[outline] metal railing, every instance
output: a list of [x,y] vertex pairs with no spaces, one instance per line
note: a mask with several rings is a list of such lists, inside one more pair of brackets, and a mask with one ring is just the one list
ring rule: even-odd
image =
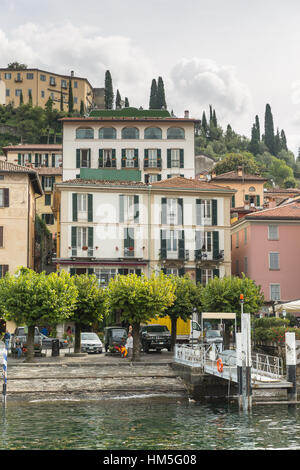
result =
[[252,367],[253,373],[272,378],[279,379],[283,377],[284,373],[283,366],[283,362],[280,357],[257,353],[252,353]]

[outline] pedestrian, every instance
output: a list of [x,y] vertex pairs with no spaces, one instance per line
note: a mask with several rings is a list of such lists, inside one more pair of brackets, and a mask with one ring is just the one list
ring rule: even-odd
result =
[[17,337],[15,341],[15,346],[18,356],[19,359],[22,355],[22,350],[23,346],[19,338]]
[[10,338],[11,336],[9,332],[6,332],[4,335],[4,340],[6,349],[8,350],[9,348],[9,344]]
[[126,344],[126,348],[128,352],[128,358],[131,359],[132,359],[133,353],[133,338],[131,333],[129,331]]

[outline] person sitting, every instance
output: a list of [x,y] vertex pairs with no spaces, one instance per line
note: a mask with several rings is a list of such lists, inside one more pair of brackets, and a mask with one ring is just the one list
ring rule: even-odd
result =
[[18,337],[17,337],[15,341],[15,348],[17,352],[18,357],[19,359],[22,355],[22,351],[23,347],[22,343]]

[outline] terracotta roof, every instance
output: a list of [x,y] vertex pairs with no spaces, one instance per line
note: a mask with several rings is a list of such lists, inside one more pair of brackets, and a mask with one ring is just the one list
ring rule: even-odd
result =
[[43,192],[40,181],[37,171],[30,167],[22,166],[5,161],[0,160],[0,172],[15,173],[27,173],[35,189],[36,193],[40,194],[42,196]]
[[170,122],[174,123],[183,122],[199,122],[199,119],[187,118],[161,117],[123,117],[71,117],[61,118],[60,121],[67,122],[92,122],[115,121],[121,121],[142,122]]
[[251,175],[243,173],[242,175],[239,175],[237,171],[231,171],[225,173],[216,175],[211,179],[218,180],[234,180],[241,181],[239,180],[250,181],[267,181],[267,179],[262,177],[258,175]]
[[158,182],[152,183],[152,186],[156,188],[184,189],[208,190],[209,191],[215,190],[218,191],[218,190],[222,191],[227,190],[231,192],[236,192],[236,190],[229,187],[226,187],[214,184],[209,181],[204,181],[197,179],[190,179],[182,177],[173,177]]
[[57,183],[60,185],[85,185],[106,186],[128,186],[146,188],[148,187],[148,185],[142,182],[137,181],[121,180],[102,180],[90,179],[76,178],[74,179],[68,180]]
[[245,219],[300,219],[300,201],[295,201],[297,202],[282,205],[277,207],[263,210],[255,212],[256,213],[246,215]]

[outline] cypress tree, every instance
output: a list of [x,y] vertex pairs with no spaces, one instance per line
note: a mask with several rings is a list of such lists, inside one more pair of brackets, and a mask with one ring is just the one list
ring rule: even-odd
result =
[[28,103],[31,107],[32,105],[32,94],[31,90],[29,90],[29,94]]
[[281,141],[279,131],[277,127],[277,132],[274,138],[274,152],[275,156],[277,156],[281,150]]
[[257,127],[256,123],[254,123],[252,127],[251,134],[251,140],[249,146],[249,151],[255,155],[257,155],[259,152],[259,130]]
[[216,113],[214,109],[213,111],[212,118],[212,122],[215,127],[217,127],[217,122]]
[[162,77],[158,77],[157,88],[157,109],[163,109],[161,108],[167,109],[165,94],[164,85]]
[[81,100],[80,105],[80,115],[83,116],[84,116],[85,111],[84,104],[83,100]]
[[287,141],[286,136],[284,130],[281,130],[280,138],[281,142],[281,148],[285,150],[288,150],[287,145]]
[[205,111],[203,111],[201,123],[201,125],[203,132],[204,135],[207,136],[208,127]]
[[151,85],[150,96],[149,105],[149,109],[157,109],[157,83],[155,79],[153,79]]
[[116,100],[115,105],[116,109],[122,108],[121,107],[121,96],[119,92],[119,90],[117,90],[116,96]]
[[270,105],[268,104],[266,105],[265,116],[265,132],[264,139],[265,143],[269,150],[271,154],[275,155],[275,142],[274,129],[273,118]]
[[127,97],[125,97],[125,107],[129,107],[129,101]]
[[74,102],[73,98],[72,83],[70,79],[69,82],[69,87],[68,104],[68,109],[69,113],[72,113],[74,110]]
[[114,97],[113,92],[113,88],[111,75],[109,70],[107,70],[105,74],[105,109],[112,109],[113,107],[113,99]]
[[64,106],[63,97],[63,93],[61,90],[60,103],[60,111],[64,111]]
[[255,118],[255,123],[257,131],[257,134],[258,140],[259,142],[261,138],[260,133],[260,124],[258,115],[256,115]]
[[211,125],[213,118],[213,114],[212,105],[210,105],[209,108],[209,115],[210,113],[209,124]]
[[21,90],[20,97],[20,106],[23,105],[24,102],[23,97],[23,93]]

